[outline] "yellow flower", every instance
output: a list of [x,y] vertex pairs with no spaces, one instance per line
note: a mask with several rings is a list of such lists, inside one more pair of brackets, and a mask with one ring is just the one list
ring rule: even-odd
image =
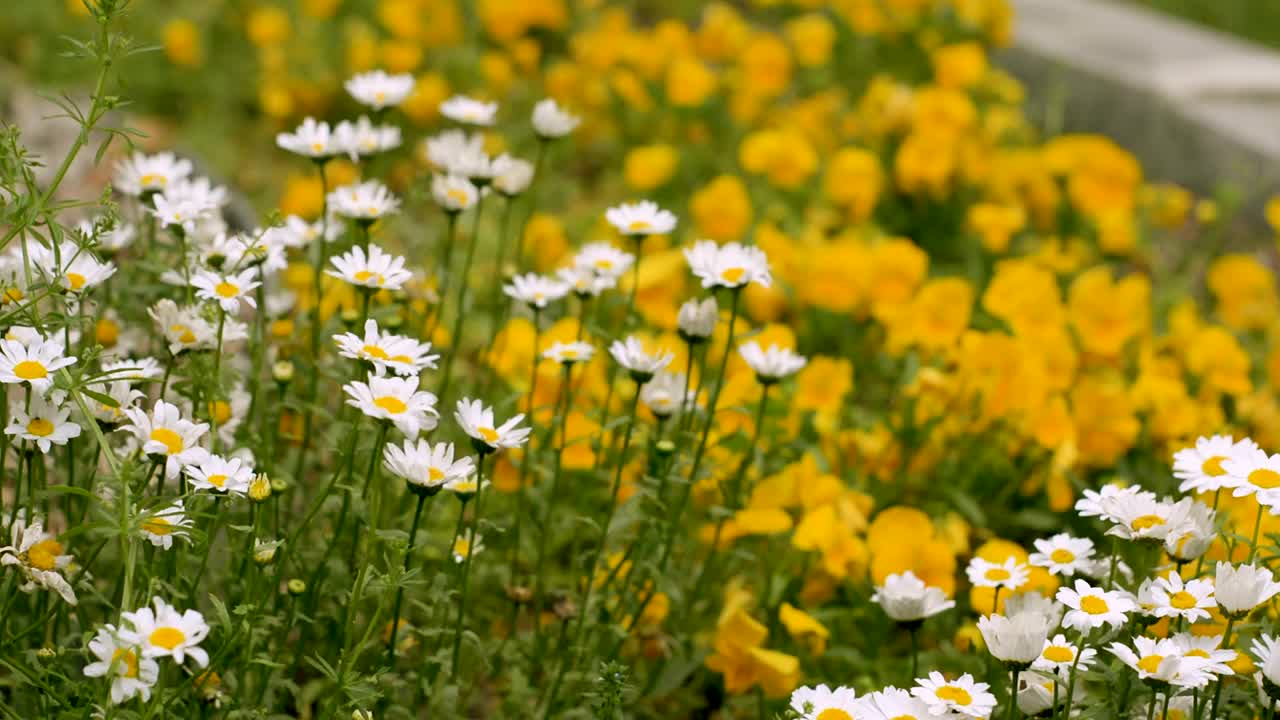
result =
[[1022,207],[1015,205],[1008,205],[993,203],[977,203],[968,210],[967,222],[970,228],[980,236],[983,247],[989,252],[1003,255],[1008,249],[1011,237],[1026,226],[1026,214]]
[[931,132],[925,133],[913,132],[901,144],[894,159],[894,171],[896,182],[902,191],[909,194],[926,193],[938,198],[945,195],[957,168],[958,162],[957,146],[953,138],[947,134]]
[[808,67],[817,67],[825,65],[829,62],[836,37],[836,30],[830,20],[820,13],[807,13],[787,22],[784,27],[784,31],[798,64]]
[[1070,399],[1076,428],[1077,444],[1081,462],[1090,466],[1107,467],[1112,465],[1133,446],[1142,425],[1134,413],[1133,404],[1121,379],[1108,375],[1090,375],[1082,378],[1071,390]]
[[928,516],[918,509],[904,506],[893,506],[876,515],[867,531],[867,543],[871,558],[870,566],[872,583],[882,584],[888,575],[901,573],[910,570],[928,585],[940,588],[949,596],[955,593],[956,558],[949,543],[937,537],[934,525]]
[[246,35],[253,44],[261,48],[280,45],[287,41],[290,35],[290,20],[288,12],[282,8],[270,5],[254,7],[249,13],[246,22]]
[[778,37],[769,33],[761,32],[753,35],[741,52],[738,59],[742,79],[748,92],[758,96],[773,97],[782,93],[789,85],[791,74],[791,58],[786,46]]
[[570,249],[562,222],[557,216],[536,211],[529,219],[526,225],[523,240],[523,247],[532,254],[534,267],[542,273],[554,268]]
[[779,619],[791,637],[804,644],[812,656],[820,656],[825,652],[830,634],[829,630],[813,616],[785,601],[779,608]]
[[201,65],[203,61],[203,46],[198,27],[194,22],[184,19],[174,19],[165,24],[162,32],[164,52],[171,63],[182,66],[193,67]]
[[824,180],[824,190],[832,202],[846,209],[850,221],[856,223],[864,221],[869,218],[883,190],[884,175],[879,156],[862,148],[848,147],[839,149],[829,160]]
[[819,158],[811,143],[801,134],[793,130],[766,129],[749,134],[739,146],[739,161],[743,168],[753,174],[765,175],[773,185],[783,188],[792,189],[798,187],[808,180],[817,169]]
[[752,220],[752,204],[744,184],[738,176],[725,174],[717,177],[694,192],[690,200],[690,211],[699,234],[707,238],[723,242],[738,240],[747,230]]
[[1207,273],[1206,282],[1216,301],[1218,314],[1224,323],[1236,330],[1252,330],[1267,327],[1276,316],[1277,302],[1275,279],[1271,272],[1252,256],[1241,254],[1226,254],[1214,260]]
[[945,277],[927,282],[909,304],[881,312],[878,317],[885,323],[889,332],[887,347],[890,352],[901,352],[910,347],[917,346],[927,350],[943,350],[955,344],[968,326],[973,300],[973,288],[965,279],[957,277]]
[[1134,273],[1117,282],[1112,279],[1110,270],[1103,265],[1082,273],[1071,284],[1068,294],[1068,312],[1082,349],[1105,358],[1113,358],[1119,355],[1127,343],[1150,327],[1150,283],[1145,276]]
[[686,56],[674,59],[668,67],[665,84],[667,100],[676,107],[695,107],[703,105],[716,89],[718,82],[715,72],[697,58]]
[[632,148],[624,158],[624,177],[629,187],[641,191],[652,190],[668,182],[674,173],[679,162],[679,152],[673,147],[666,144],[655,144]]
[[451,95],[451,90],[447,80],[443,75],[435,72],[430,72],[421,75],[416,78],[414,90],[398,108],[415,124],[425,125],[436,119],[439,115],[438,106]]
[[969,88],[981,80],[987,69],[987,61],[985,51],[978,42],[965,42],[941,47],[933,51],[931,58],[935,78],[939,86],[947,88]]

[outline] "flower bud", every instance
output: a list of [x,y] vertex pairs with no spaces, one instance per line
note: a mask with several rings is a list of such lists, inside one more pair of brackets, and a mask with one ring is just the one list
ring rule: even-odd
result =
[[279,546],[279,542],[268,542],[256,541],[256,545],[253,554],[253,559],[256,564],[260,566],[266,566],[271,564],[276,559],[277,551]]
[[715,297],[711,296],[700,302],[693,300],[686,301],[679,310],[677,320],[679,334],[687,343],[694,344],[706,341],[713,333],[719,318],[719,310]]
[[250,482],[248,492],[248,496],[251,501],[260,503],[268,499],[272,493],[272,481],[264,474],[257,474]]
[[281,384],[288,384],[293,378],[295,369],[293,363],[289,361],[278,361],[272,365],[272,374],[275,381]]
[[271,486],[271,490],[273,494],[281,494],[287,491],[291,487],[289,481],[283,478],[276,477],[278,478],[272,478],[270,482]]
[[287,583],[286,588],[288,593],[296,597],[305,593],[307,589],[307,585],[302,579],[296,578],[292,578]]

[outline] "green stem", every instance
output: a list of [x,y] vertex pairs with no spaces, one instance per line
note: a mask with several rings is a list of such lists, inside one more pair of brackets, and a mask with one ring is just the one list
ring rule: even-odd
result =
[[480,503],[483,492],[483,466],[485,458],[483,454],[478,456],[476,464],[477,470],[477,480],[476,511],[472,521],[469,539],[467,556],[464,561],[461,582],[457,618],[452,651],[450,676],[456,678],[458,669],[461,640],[465,627],[465,617],[470,571],[475,554],[478,537],[478,525],[480,517]]
[[[404,590],[403,585],[397,587],[392,616],[392,623],[387,650],[387,661],[388,665],[394,666],[395,658],[395,650],[398,628],[400,621],[400,613]],[[403,569],[405,573],[409,571],[418,528],[428,494],[424,492],[418,492],[418,500],[413,519],[404,561]]]

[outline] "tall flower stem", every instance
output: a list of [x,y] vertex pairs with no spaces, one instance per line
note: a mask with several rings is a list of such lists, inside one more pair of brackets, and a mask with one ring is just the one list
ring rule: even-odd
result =
[[1081,659],[1088,647],[1092,631],[1088,631],[1083,634],[1069,673],[1066,696],[1064,700],[1065,706],[1063,712],[1063,718],[1069,718],[1074,698],[1074,690],[1077,677],[1078,667]]
[[461,273],[461,283],[455,310],[456,314],[450,335],[450,351],[445,361],[444,373],[439,393],[440,403],[446,403],[455,361],[462,350],[462,335],[466,296],[469,284],[469,275],[477,246],[484,199],[482,193],[475,206],[475,213],[471,238]]
[[[1208,720],[1217,720],[1223,682],[1222,676],[1219,676],[1216,681],[1210,712],[1208,716]],[[1237,619],[1229,617],[1225,628],[1220,647],[1227,648],[1231,647],[1231,634]]]
[[1009,706],[1006,715],[1007,718],[1011,720],[1017,716],[1017,704],[1018,686],[1021,668],[1015,666],[1011,671],[1011,680]]
[[1255,518],[1255,525],[1252,535],[1250,552],[1246,564],[1253,563],[1259,548],[1260,531],[1264,506],[1255,496],[1255,501],[1258,505],[1257,512]]
[[[527,482],[533,459],[533,447],[531,441],[525,447],[521,462],[519,481],[516,491],[516,504],[510,565],[510,582],[514,584],[518,566],[520,542],[524,515],[526,511],[527,499]],[[531,419],[533,415],[533,404],[538,382],[538,368],[540,336],[539,308],[533,307],[533,316],[534,336],[531,357],[529,404],[528,409]],[[559,400],[557,397],[557,410]]]
[[477,470],[476,507],[470,530],[467,555],[464,561],[460,586],[460,592],[456,625],[451,657],[451,677],[457,677],[461,640],[465,627],[465,611],[467,599],[470,572],[474,557],[478,535],[478,529],[483,491],[483,467],[486,455],[482,453],[477,458],[476,466]]
[[217,404],[221,387],[221,368],[223,339],[226,314],[225,310],[219,304],[218,311],[218,321],[214,362],[214,367],[212,376],[213,388],[212,396],[209,401],[208,413],[210,418],[211,430],[211,440],[214,451],[218,452],[220,445],[220,438],[218,432]]
[[516,258],[516,264],[518,271],[523,271],[526,266],[526,250],[524,240],[528,224],[537,206],[537,190],[539,186],[539,181],[543,175],[542,168],[544,160],[550,141],[540,137],[535,158],[533,175],[526,193],[528,200],[527,207],[517,235]]
[[[579,654],[586,617],[589,613],[589,608],[593,589],[596,584],[594,580],[595,570],[608,544],[608,537],[617,508],[625,457],[628,451],[636,422],[639,399],[643,384],[637,381],[628,415],[627,426],[620,452],[616,460],[616,468],[611,490],[610,498],[599,542],[586,569],[585,587],[582,602],[579,608],[568,656],[561,663],[547,700],[545,717],[550,717],[565,673],[575,665]],[[601,593],[607,589],[602,587]]]
[[445,301],[449,292],[452,274],[450,270],[453,248],[455,241],[459,212],[447,212],[447,225],[440,257],[438,261],[438,271],[440,280],[437,289],[437,302],[436,311],[432,315],[425,335],[428,340],[432,339],[435,330],[442,323]]
[[314,294],[312,312],[310,342],[310,360],[312,365],[303,412],[303,431],[293,474],[295,481],[301,480],[312,435],[314,416],[314,406],[318,396],[320,341],[322,321],[320,315],[322,296],[322,287],[323,269],[327,259],[327,234],[329,217],[328,206],[328,191],[325,164],[327,159],[321,158],[315,161],[321,183],[322,195],[321,232],[315,241],[316,245],[315,260],[313,267],[312,285]]
[[[412,560],[413,552],[415,545],[416,535],[426,502],[434,493],[427,489],[415,486],[411,489],[417,494],[418,498],[405,555],[403,567],[404,572],[408,573]],[[393,608],[391,629],[387,649],[387,664],[393,667],[395,660],[395,649],[404,590],[402,585],[397,590]]]
[[694,456],[687,482],[682,491],[675,510],[671,515],[659,564],[660,572],[664,570],[670,557],[675,532],[688,503],[689,498],[704,456],[711,428],[715,419],[715,409],[724,384],[729,355],[732,350],[741,293],[740,289],[733,289],[731,297],[731,307],[726,345],[718,369],[716,382],[708,399],[707,415]]
[[537,621],[541,611],[545,584],[544,573],[549,538],[555,509],[560,493],[562,458],[567,440],[566,418],[570,401],[569,395],[572,364],[564,364],[563,379],[556,404],[554,426],[560,428],[560,438],[559,447],[555,449],[554,464],[549,494],[547,500],[547,509],[542,519],[535,571],[533,605],[535,621],[534,628],[534,650],[532,667],[538,667],[544,648],[544,639],[541,628],[541,623]]

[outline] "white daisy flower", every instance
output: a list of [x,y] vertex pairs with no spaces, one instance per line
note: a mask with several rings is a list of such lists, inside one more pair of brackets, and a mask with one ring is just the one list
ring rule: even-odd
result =
[[504,286],[504,294],[532,308],[539,309],[545,308],[549,303],[562,298],[569,293],[570,286],[558,279],[545,276],[534,273],[513,276],[510,284]]
[[789,703],[790,708],[798,715],[800,720],[852,720],[856,717],[861,717],[857,695],[852,688],[843,687],[829,688],[823,683],[814,687],[801,686],[792,691]]
[[546,98],[535,104],[532,114],[532,124],[537,135],[544,139],[556,139],[569,135],[580,123],[580,119],[561,108],[553,98]]
[[1165,550],[1174,560],[1185,563],[1200,557],[1207,551],[1217,537],[1216,516],[1214,512],[1209,506],[1197,501],[1193,501],[1184,521],[1165,536]]
[[679,333],[685,341],[692,344],[703,342],[711,337],[719,318],[719,310],[717,302],[714,296],[710,296],[701,301],[692,299],[685,302],[678,311],[677,324]]
[[[877,720],[931,720],[941,713],[935,713],[929,704],[911,695],[908,691],[890,686],[869,695],[869,705],[866,717]],[[857,716],[856,720],[861,720],[862,716]]]
[[183,500],[179,499],[146,515],[139,526],[142,534],[153,546],[165,549],[171,549],[175,538],[186,538],[192,522],[185,514]]
[[147,155],[141,152],[135,152],[128,158],[120,162],[116,167],[112,184],[114,189],[130,196],[137,197],[149,192],[161,192],[171,185],[188,177],[193,169],[190,161],[177,158],[173,153],[163,152],[153,155]]
[[692,407],[696,401],[697,389],[687,387],[688,381],[684,373],[674,373],[663,371],[656,374],[649,382],[645,383],[640,392],[640,400],[658,419],[665,419],[680,411],[682,407]]
[[253,464],[238,457],[226,458],[208,453],[201,461],[188,465],[184,469],[193,489],[239,496],[246,495],[254,476]]
[[1012,557],[1008,558],[1001,564],[996,564],[978,557],[973,557],[965,570],[971,583],[976,587],[1004,588],[1010,590],[1014,590],[1027,583],[1029,576],[1029,568]]
[[27,406],[20,402],[11,402],[9,425],[5,428],[4,433],[36,444],[42,453],[49,454],[52,445],[65,446],[69,440],[80,436],[82,429],[80,425],[70,419],[71,408],[53,403],[40,396],[33,396]]
[[1052,574],[1069,576],[1084,572],[1084,568],[1091,562],[1094,551],[1094,543],[1086,538],[1076,538],[1066,533],[1059,533],[1049,538],[1033,540],[1036,551],[1028,556],[1031,565],[1048,569]]
[[[215,341],[215,329],[193,309],[180,307],[168,298],[159,301],[148,312],[166,341],[170,352],[175,355],[186,351],[212,347]],[[224,342],[228,340],[229,334],[224,325]]]
[[980,617],[977,624],[980,632],[991,655],[1002,662],[1017,665],[1023,668],[1030,666],[1041,654],[1051,628],[1046,617],[1033,613],[1024,613],[1010,617],[994,614]]
[[1273,685],[1280,685],[1280,651],[1280,637],[1264,634],[1254,639],[1251,644],[1250,649],[1257,661],[1258,673],[1263,681],[1269,682]]
[[209,426],[204,423],[194,423],[182,418],[178,406],[158,399],[149,414],[142,408],[130,408],[124,411],[130,423],[122,428],[133,435],[141,444],[143,452],[155,458],[163,458],[165,463],[165,477],[173,480],[184,466],[202,462],[208,455],[207,451],[199,446],[200,439],[207,433]]
[[438,424],[438,413],[435,406],[437,399],[434,394],[419,389],[419,379],[415,377],[404,378],[391,376],[368,375],[365,382],[353,381],[342,387],[348,397],[347,404],[358,409],[368,417],[390,421],[407,437],[416,438],[420,432],[433,430]]
[[902,574],[891,574],[886,577],[883,585],[877,586],[871,600],[879,605],[892,620],[901,623],[910,623],[919,621],[955,607],[954,601],[948,599],[944,591],[939,588],[928,586],[909,569]]
[[181,665],[189,655],[200,667],[208,666],[208,654],[199,645],[207,636],[210,629],[201,613],[195,610],[190,610],[180,613],[161,598],[153,597],[154,611],[148,606],[135,611],[122,613],[122,617],[130,626],[120,632],[121,638],[132,644],[142,646],[143,658],[171,657]]
[[669,233],[676,227],[677,217],[669,211],[662,209],[653,201],[642,201],[634,204],[623,204],[606,210],[606,220],[618,230],[622,235],[642,238],[651,235],[663,235]]
[[387,444],[384,449],[383,466],[392,474],[403,479],[416,491],[434,494],[453,482],[464,481],[472,476],[475,471],[474,459],[468,455],[455,459],[455,449],[452,443],[437,443],[433,446],[425,440],[405,440],[402,446]]
[[557,341],[541,353],[543,358],[561,364],[571,364],[581,362],[587,362],[592,358],[595,348],[590,343],[578,341],[570,342],[563,342]]
[[191,277],[191,285],[197,289],[197,296],[205,300],[217,302],[223,311],[233,314],[239,312],[242,303],[256,309],[256,301],[251,292],[261,284],[256,279],[257,271],[253,269],[244,270],[235,274],[221,274],[201,269]]
[[0,547],[0,566],[15,566],[23,575],[26,581],[18,588],[29,594],[40,588],[56,592],[68,603],[74,606],[77,602],[75,592],[62,574],[72,560],[71,555],[65,554],[63,545],[51,534],[45,532],[42,521],[37,518],[28,523],[25,512],[19,511],[12,519],[10,526],[11,545]]
[[36,244],[30,248],[31,263],[44,275],[50,278],[72,293],[80,293],[97,286],[112,276],[117,270],[112,262],[101,262],[91,250],[77,246],[74,242],[64,241],[58,247],[58,253],[54,253],[52,249]]
[[387,370],[406,377],[416,375],[425,369],[436,369],[439,355],[430,353],[432,344],[407,337],[380,331],[376,320],[368,319],[365,324],[363,337],[348,333],[333,336],[341,356],[370,363],[381,376]]
[[1199,437],[1193,447],[1183,449],[1174,454],[1173,475],[1181,481],[1178,492],[1187,493],[1214,492],[1228,486],[1230,478],[1223,464],[1237,452],[1250,453],[1259,449],[1256,443],[1247,437],[1235,442],[1231,436],[1215,435],[1211,437]]
[[163,196],[175,202],[186,201],[215,210],[226,205],[230,199],[230,192],[226,187],[214,185],[208,177],[191,177],[177,181],[163,192]]
[[1120,537],[1127,540],[1147,540],[1163,542],[1170,533],[1182,527],[1191,510],[1192,498],[1184,498],[1176,503],[1158,499],[1148,495],[1135,495],[1117,501],[1112,512],[1113,525],[1106,534]]
[[116,627],[109,624],[98,630],[97,634],[88,642],[88,650],[97,660],[84,666],[83,672],[86,677],[111,677],[110,698],[112,704],[121,704],[139,695],[144,702],[150,700],[151,690],[159,676],[159,664],[152,658],[141,657],[141,645],[121,641]]
[[996,703],[995,697],[988,690],[989,684],[976,682],[970,674],[966,673],[955,680],[949,681],[939,672],[933,670],[927,678],[919,678],[910,692],[929,706],[931,714],[940,715],[951,712],[972,717],[985,718],[994,710]]
[[0,383],[11,384],[26,383],[39,395],[45,395],[52,386],[54,373],[75,363],[77,357],[64,357],[64,345],[56,340],[42,340],[25,344],[16,340],[2,339],[0,343]]
[[517,427],[524,418],[524,414],[518,414],[500,425],[496,425],[492,409],[484,406],[481,400],[464,399],[458,400],[454,416],[457,423],[472,440],[479,453],[494,452],[503,448],[515,448],[524,444],[530,432],[529,428]]
[[1091,666],[1096,656],[1096,651],[1091,648],[1085,648],[1082,652],[1078,646],[1068,641],[1064,634],[1060,633],[1045,641],[1044,645],[1036,659],[1032,663],[1032,667],[1036,669],[1057,674],[1061,677],[1068,675],[1072,667],[1077,665],[1076,655],[1080,654],[1077,668],[1084,670]]
[[1155,639],[1135,635],[1132,648],[1122,643],[1114,642],[1107,647],[1110,652],[1138,673],[1139,679],[1163,682],[1182,687],[1202,688],[1212,677],[1205,671],[1208,661],[1201,658],[1185,657],[1171,639]]
[[458,213],[475,205],[479,197],[479,191],[473,183],[465,176],[450,174],[436,174],[433,178],[431,186],[432,195],[437,204],[448,213]]
[[1186,582],[1176,573],[1170,573],[1168,576],[1157,578],[1151,587],[1152,599],[1154,603],[1153,614],[1157,617],[1180,617],[1192,623],[1200,619],[1208,619],[1212,616],[1208,610],[1216,605],[1213,583],[1207,580],[1195,579]]
[[288,215],[284,221],[284,225],[276,229],[280,234],[280,239],[286,247],[298,249],[310,246],[314,242],[322,237],[327,242],[335,240],[342,232],[342,225],[333,218],[328,222],[321,220],[310,222],[296,215]]
[[788,376],[797,372],[806,365],[807,360],[789,348],[771,345],[767,349],[762,349],[758,342],[753,340],[738,346],[738,351],[741,357],[756,374],[758,381],[764,384],[773,384]]
[[479,553],[485,549],[482,538],[478,537],[473,529],[469,528],[455,540],[451,550],[451,555],[455,563],[462,563],[470,556]]
[[1138,486],[1121,487],[1113,484],[1103,486],[1098,492],[1087,488],[1083,493],[1084,497],[1076,502],[1075,508],[1080,517],[1097,517],[1113,523],[1119,522],[1117,512],[1119,506],[1135,502],[1149,500],[1153,502],[1158,498],[1155,494]]
[[367,256],[364,249],[357,245],[346,253],[332,258],[333,269],[325,270],[326,274],[339,278],[353,285],[374,289],[398,290],[412,277],[412,273],[405,269],[405,258],[387,253],[376,245],[369,245]]
[[1004,615],[1011,618],[1023,614],[1035,614],[1041,616],[1052,628],[1060,625],[1065,609],[1046,596],[1035,590],[1025,590],[1009,594],[1004,601],[1002,610]]
[[616,287],[617,278],[607,275],[603,275],[589,269],[578,267],[564,267],[556,271],[557,278],[569,287],[571,292],[580,298],[590,298],[597,297],[605,291]]
[[163,227],[180,227],[189,234],[195,231],[197,223],[205,219],[216,210],[216,206],[196,198],[174,198],[162,193],[157,195],[153,199],[154,206],[148,210]]
[[422,145],[422,154],[430,165],[439,171],[447,171],[458,164],[462,157],[484,154],[484,137],[478,133],[469,134],[461,130],[451,129],[425,139]]
[[754,282],[766,288],[771,286],[772,280],[766,255],[761,248],[744,246],[737,243],[718,245],[713,241],[701,240],[683,252],[693,274],[701,280],[704,288],[723,287],[733,289],[740,288]]
[[380,69],[354,75],[344,83],[344,87],[357,102],[377,110],[400,105],[412,92],[414,87],[414,80],[412,74],[389,74]]
[[614,341],[609,348],[610,354],[619,365],[628,370],[634,380],[642,384],[647,382],[658,372],[666,368],[670,363],[674,356],[671,352],[663,350],[651,354],[645,350],[640,340],[633,336],[629,336],[623,341]]
[[1215,600],[1226,616],[1240,618],[1268,601],[1280,591],[1280,582],[1276,582],[1270,569],[1251,564],[1244,564],[1237,566],[1224,562],[1218,562],[1215,571]]
[[132,387],[128,380],[115,380],[98,389],[103,394],[111,398],[116,404],[112,405],[89,397],[84,398],[89,408],[94,420],[107,426],[114,427],[125,419],[125,410],[134,407],[139,399],[146,397],[142,392]]
[[1231,675],[1235,672],[1228,665],[1237,659],[1239,653],[1231,648],[1222,648],[1221,644],[1223,639],[1223,635],[1199,636],[1189,632],[1183,632],[1173,635],[1170,639],[1179,650],[1183,657],[1195,660],[1201,660],[1205,662],[1205,671],[1217,675]]
[[280,148],[296,154],[315,159],[320,159],[335,155],[340,151],[333,142],[330,126],[325,122],[319,122],[308,116],[299,127],[292,133],[279,133],[276,137],[276,143]]
[[162,378],[163,370],[158,360],[150,356],[146,357],[122,359],[103,363],[101,372],[114,380],[122,380],[129,383],[144,382],[148,380]]
[[398,211],[400,203],[387,187],[376,179],[339,187],[329,193],[329,206],[336,215],[358,221],[369,223]]
[[394,149],[402,144],[401,128],[393,125],[374,125],[368,117],[362,115],[355,122],[347,121],[339,122],[333,131],[332,142],[338,152],[347,154],[354,163],[362,156],[368,156]]
[[1114,628],[1122,626],[1127,620],[1127,614],[1137,609],[1136,603],[1122,592],[1116,591],[1106,591],[1092,586],[1083,580],[1075,579],[1074,588],[1063,587],[1058,589],[1056,596],[1057,601],[1070,609],[1063,618],[1063,625],[1085,633],[1106,624]]
[[481,483],[478,478],[478,474],[468,474],[468,475],[455,478],[448,481],[444,484],[445,489],[451,492],[462,502],[467,502],[483,489],[488,488],[490,484],[489,480],[485,480]]
[[496,159],[490,157],[484,150],[466,149],[453,156],[450,163],[446,169],[449,174],[467,178],[480,189],[487,186],[494,180],[500,169]]
[[516,197],[525,191],[532,182],[535,170],[533,165],[527,161],[503,154],[494,159],[492,170],[492,187],[508,198]]
[[458,123],[486,127],[494,125],[498,104],[494,102],[485,102],[462,95],[454,95],[440,104],[439,111],[443,116]]
[[625,274],[631,267],[636,259],[634,255],[619,249],[608,243],[602,242],[584,244],[573,257],[573,263],[575,267],[589,270],[597,274],[617,278]]

